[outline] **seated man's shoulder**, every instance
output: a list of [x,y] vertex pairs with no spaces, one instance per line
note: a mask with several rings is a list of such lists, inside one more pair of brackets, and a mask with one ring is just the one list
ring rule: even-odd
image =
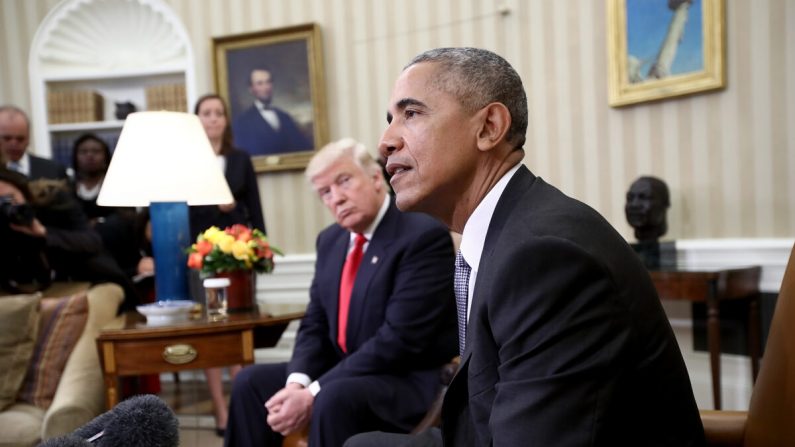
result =
[[37,165],[32,167],[33,169],[40,168],[44,168],[46,171],[39,173],[39,177],[62,179],[66,179],[66,169],[64,165],[58,161],[51,159],[37,156],[29,154],[30,163]]

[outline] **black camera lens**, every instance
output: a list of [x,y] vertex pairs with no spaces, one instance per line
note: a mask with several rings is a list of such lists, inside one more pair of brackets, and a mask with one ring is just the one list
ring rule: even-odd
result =
[[34,218],[34,210],[28,203],[18,204],[14,203],[12,196],[0,196],[0,221],[5,221],[12,224],[24,226],[27,226],[31,224]]

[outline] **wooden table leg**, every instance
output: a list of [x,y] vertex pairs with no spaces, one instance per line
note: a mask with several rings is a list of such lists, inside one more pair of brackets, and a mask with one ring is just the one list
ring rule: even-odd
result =
[[115,353],[113,343],[98,343],[101,364],[103,371],[103,378],[105,387],[106,403],[106,409],[110,410],[118,403],[119,397],[119,382],[117,374],[117,369],[115,359]]
[[118,402],[119,396],[118,378],[114,375],[105,375],[104,380],[105,384],[106,396],[106,409],[109,410],[113,408]]
[[717,281],[710,281],[709,294],[707,298],[707,335],[711,369],[714,406],[716,410],[721,410],[722,406],[721,401],[721,375],[720,352],[720,334],[719,311],[718,288]]
[[752,383],[755,383],[759,370],[759,364],[761,341],[759,311],[759,294],[755,294],[750,298],[749,305],[749,321],[748,350],[751,361],[752,375]]

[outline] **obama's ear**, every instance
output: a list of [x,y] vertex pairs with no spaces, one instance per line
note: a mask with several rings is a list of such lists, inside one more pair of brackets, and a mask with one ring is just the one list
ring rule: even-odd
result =
[[509,111],[504,104],[497,102],[493,102],[482,108],[477,114],[480,120],[480,128],[477,137],[478,150],[487,151],[492,149],[504,140],[511,125],[511,116]]

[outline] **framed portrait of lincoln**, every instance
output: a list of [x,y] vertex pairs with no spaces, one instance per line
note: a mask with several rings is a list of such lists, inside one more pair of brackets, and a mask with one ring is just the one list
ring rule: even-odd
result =
[[315,150],[327,142],[327,125],[325,91],[320,30],[317,24],[306,24],[271,30],[213,38],[214,69],[217,92],[227,101],[235,146],[250,153],[257,172],[280,170],[303,169]]

